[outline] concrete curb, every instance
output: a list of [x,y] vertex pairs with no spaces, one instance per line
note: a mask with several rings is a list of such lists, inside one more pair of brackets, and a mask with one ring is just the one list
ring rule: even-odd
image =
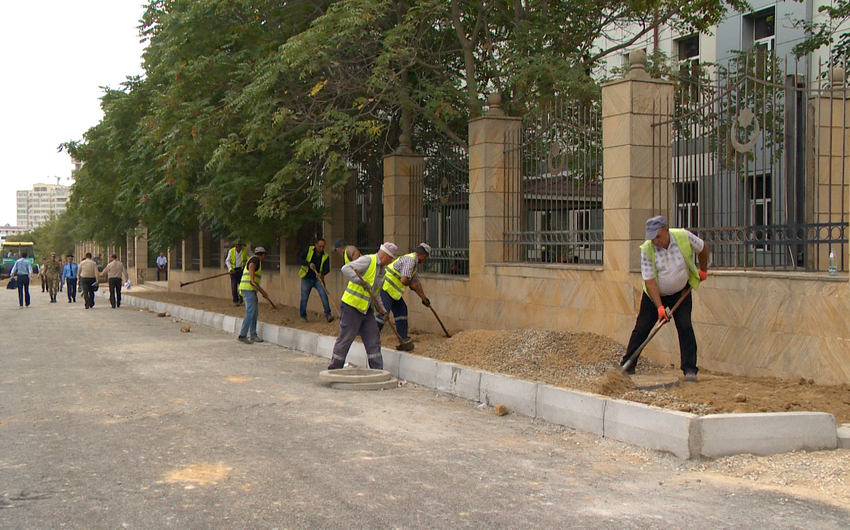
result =
[[[490,405],[503,404],[514,412],[643,447],[669,452],[681,458],[715,457],[745,453],[762,455],[793,451],[850,448],[850,423],[836,428],[834,415],[820,412],[761,413],[753,414],[726,414],[699,416],[513,378],[382,347],[384,369],[397,378]],[[260,322],[257,331],[266,342],[330,359],[335,339],[314,333]],[[125,304],[158,312],[170,312],[172,316],[232,333],[239,332],[243,319],[125,295]],[[347,360],[351,365],[368,366],[363,343],[353,342]]]

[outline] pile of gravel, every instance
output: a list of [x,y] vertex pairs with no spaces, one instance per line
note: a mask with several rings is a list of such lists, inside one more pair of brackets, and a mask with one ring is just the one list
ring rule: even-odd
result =
[[[605,372],[615,366],[624,355],[625,347],[609,338],[591,333],[577,333],[558,331],[525,329],[505,331],[481,330],[462,331],[447,341],[429,347],[426,355],[435,359],[505,374],[528,380],[538,381],[561,387],[592,391]],[[660,370],[660,366],[641,359],[641,372]]]

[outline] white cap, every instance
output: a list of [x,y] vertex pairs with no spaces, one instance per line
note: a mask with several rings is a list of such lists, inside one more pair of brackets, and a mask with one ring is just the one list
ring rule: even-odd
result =
[[261,246],[259,246],[254,248],[254,254],[261,254],[259,253],[265,254],[266,252],[265,248]]
[[386,242],[380,246],[380,250],[387,254],[392,258],[396,257],[398,250],[397,246],[393,243],[389,242]]
[[429,257],[431,253],[431,246],[423,242],[418,245],[418,248],[422,248],[426,253]]

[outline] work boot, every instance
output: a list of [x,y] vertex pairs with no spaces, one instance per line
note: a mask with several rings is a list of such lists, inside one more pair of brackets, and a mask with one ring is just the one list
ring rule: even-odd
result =
[[246,344],[253,344],[253,342],[248,338],[244,336],[238,336],[238,341],[243,343]]
[[333,322],[334,318],[331,314],[329,314],[325,315],[325,316],[328,323]]
[[300,316],[300,320],[306,323],[308,322],[308,320],[306,316]]
[[258,336],[251,337],[251,339],[252,343],[262,343],[265,341]]
[[696,382],[698,381],[697,374],[693,372],[689,372],[684,375],[684,381],[687,382]]

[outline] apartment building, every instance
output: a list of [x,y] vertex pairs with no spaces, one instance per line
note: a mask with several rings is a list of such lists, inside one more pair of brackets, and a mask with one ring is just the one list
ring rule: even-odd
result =
[[0,244],[4,243],[8,236],[20,234],[26,232],[25,228],[21,226],[12,226],[7,223],[6,225],[0,228]]
[[58,215],[66,210],[70,194],[70,186],[43,184],[39,183],[34,185],[32,190],[17,190],[17,225],[27,231],[32,230],[44,224],[47,220],[51,212]]

